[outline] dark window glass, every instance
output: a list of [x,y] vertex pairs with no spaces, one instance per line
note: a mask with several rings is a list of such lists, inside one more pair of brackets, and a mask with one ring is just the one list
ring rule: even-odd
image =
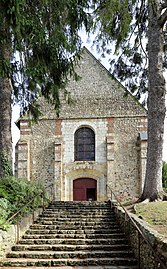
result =
[[94,160],[95,160],[95,136],[94,131],[89,128],[85,127],[78,129],[75,134],[74,140],[75,148],[75,161]]

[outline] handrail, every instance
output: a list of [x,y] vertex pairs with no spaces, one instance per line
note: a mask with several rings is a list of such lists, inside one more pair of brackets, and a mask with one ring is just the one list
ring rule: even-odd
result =
[[12,220],[25,208],[35,200],[35,198],[41,196],[39,195],[43,193],[41,192],[40,194],[36,195],[27,203],[22,206],[19,210],[14,213],[0,225],[0,227],[1,227]]
[[[0,228],[4,226],[5,224],[10,222],[12,220],[18,215],[19,215],[20,212],[23,212],[21,211],[29,205],[30,204],[34,202],[32,201],[34,201],[36,197],[40,197],[42,194],[43,199],[45,197],[44,195],[44,191],[40,191],[42,192],[38,193],[38,195],[34,195],[34,197],[28,202],[23,205],[19,210],[14,213],[7,219],[1,224],[0,223]],[[53,183],[49,185],[45,190],[51,187],[52,186],[53,188],[54,184]]]
[[[150,242],[143,233],[142,231],[136,223],[132,218],[125,207],[122,204],[115,194],[112,190],[110,186],[106,184],[106,186],[111,192],[111,198],[113,194],[113,196],[114,196],[116,200],[123,209],[133,225],[138,232],[139,236],[140,234],[141,236],[144,240],[151,250],[153,254],[153,255],[157,261],[158,262],[159,262],[162,268],[163,269],[167,269],[166,265],[165,265],[159,257],[156,252],[153,248]],[[140,269],[140,257],[139,258],[139,269]],[[140,241],[139,243],[139,248],[140,246]],[[140,253],[138,254],[140,255]]]

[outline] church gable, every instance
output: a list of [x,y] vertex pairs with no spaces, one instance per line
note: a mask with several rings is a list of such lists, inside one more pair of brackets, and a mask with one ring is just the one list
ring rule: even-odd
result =
[[[59,117],[62,118],[103,118],[107,117],[130,116],[145,116],[147,115],[146,111],[134,96],[131,95],[109,72],[86,48],[84,48],[79,63],[76,67],[76,72],[80,78],[77,82],[71,78],[69,79],[69,83],[67,84],[66,89],[69,94],[71,102],[69,103],[63,92],[60,92],[60,96],[61,106]],[[44,118],[57,118],[54,108],[41,98],[39,102],[41,106]]]
[[72,103],[70,105],[65,102],[62,97],[62,106],[60,114],[60,117],[64,118],[65,117],[75,118],[82,117],[92,117],[90,118],[102,117],[119,116],[146,115],[146,111],[139,103],[130,93],[127,96],[127,91],[117,80],[113,78],[111,74],[105,69],[86,48],[84,47],[82,56],[78,66],[76,68],[76,72],[81,77],[79,81],[70,80],[69,84],[67,86],[67,91],[69,92],[72,99]]

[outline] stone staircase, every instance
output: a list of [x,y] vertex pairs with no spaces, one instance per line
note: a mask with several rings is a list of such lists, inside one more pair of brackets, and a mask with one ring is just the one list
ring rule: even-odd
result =
[[119,269],[138,269],[137,262],[130,247],[127,239],[124,234],[120,229],[113,212],[110,208],[109,202],[53,202],[33,224],[18,243],[13,247],[11,252],[7,254],[6,258],[0,261],[0,268],[5,269],[39,269],[46,268],[50,269],[57,268],[81,268],[100,269],[104,268]]

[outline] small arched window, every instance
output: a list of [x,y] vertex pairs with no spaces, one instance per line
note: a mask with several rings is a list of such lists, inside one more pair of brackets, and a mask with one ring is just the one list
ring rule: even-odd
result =
[[93,130],[87,127],[82,127],[75,132],[74,140],[75,152],[75,161],[94,161],[95,159],[95,134]]

